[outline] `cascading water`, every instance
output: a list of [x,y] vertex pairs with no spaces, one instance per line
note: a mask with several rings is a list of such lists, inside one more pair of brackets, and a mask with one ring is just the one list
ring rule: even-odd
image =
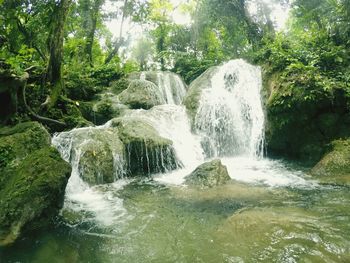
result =
[[[260,68],[251,65],[241,60],[234,60],[216,68],[212,76],[202,89],[197,112],[195,116],[194,126],[195,134],[188,118],[185,106],[180,105],[186,93],[186,89],[180,78],[176,75],[168,72],[156,74],[159,92],[167,104],[156,106],[149,110],[128,110],[121,116],[125,120],[139,120],[153,127],[161,137],[172,141],[172,148],[153,155],[161,159],[155,163],[163,163],[163,160],[169,160],[170,166],[152,170],[163,173],[155,176],[156,180],[166,183],[175,184],[182,184],[185,177],[207,158],[220,157],[227,167],[231,177],[237,179],[248,182],[262,182],[270,185],[301,184],[305,182],[294,174],[287,174],[284,178],[280,176],[282,166],[266,159],[259,160],[263,153],[264,129],[264,115],[260,98],[261,84],[261,77]],[[125,176],[130,171],[131,159],[127,144],[122,151],[117,143],[118,135],[111,121],[102,126],[77,129],[56,135],[53,139],[53,145],[58,149],[65,160],[71,163],[73,170],[67,187],[66,200],[66,206],[74,210],[84,209],[93,211],[99,215],[103,215],[102,220],[110,222],[118,218],[123,211],[122,202],[116,198],[111,198],[119,204],[119,209],[104,209],[105,215],[96,207],[107,207],[115,204],[110,202],[108,196],[99,192],[98,187],[92,187],[85,181],[97,176],[95,183],[101,183],[99,178],[110,177],[109,170],[113,170],[112,176],[116,181]],[[141,145],[142,153],[135,153],[138,157],[133,160],[141,164],[131,164],[137,167],[146,167],[147,175],[151,172],[150,166],[156,160],[150,160],[150,154],[147,149],[147,142]],[[143,79],[149,79],[148,72],[143,72],[139,78]],[[176,165],[172,165],[173,158]],[[87,198],[88,202],[82,201]]]
[[158,72],[157,75],[157,84],[160,92],[166,103],[167,104],[173,104],[180,105],[186,93],[186,90],[183,83],[179,76],[168,72]]
[[263,152],[264,132],[264,116],[260,94],[262,85],[260,68],[249,64],[242,60],[234,60],[225,64],[218,68],[205,89],[202,92],[197,113],[195,117],[195,128],[199,134],[203,137],[202,142],[203,147],[208,157],[245,155],[252,156],[262,156]]
[[[23,238],[22,244],[9,248],[12,253],[0,251],[0,262],[46,262],[54,258],[57,262],[269,262],[347,262],[350,257],[349,243],[350,195],[347,187],[319,186],[304,177],[303,173],[287,166],[281,162],[262,157],[264,118],[260,98],[260,70],[239,59],[209,70],[199,82],[201,88],[196,91],[198,110],[190,115],[196,119],[191,122],[183,105],[173,105],[169,99],[168,104],[156,106],[148,110],[126,110],[122,116],[112,120],[102,126],[76,129],[55,135],[52,142],[64,159],[72,164],[72,174],[67,185],[64,208],[61,213],[64,220],[70,227],[60,224],[53,230],[36,233],[34,238]],[[245,183],[233,181],[221,186],[203,189],[194,187],[174,187],[170,184],[183,184],[183,178],[205,161],[208,156],[221,159],[226,166],[231,178]],[[169,158],[181,164],[181,168],[171,171],[162,160],[168,153],[161,151],[156,155],[163,168],[153,170],[164,174],[152,174],[152,179],[118,179],[130,172],[131,161],[144,167],[144,177],[151,173],[152,158],[146,145],[172,148]],[[135,137],[141,147],[135,158],[131,158],[133,154],[127,147]],[[99,185],[102,179],[116,182]],[[140,136],[145,129],[149,136]],[[148,78],[146,72],[142,77]]]

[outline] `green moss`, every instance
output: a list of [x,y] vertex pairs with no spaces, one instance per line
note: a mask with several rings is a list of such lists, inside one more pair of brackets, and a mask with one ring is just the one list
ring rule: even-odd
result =
[[297,64],[293,64],[284,71],[270,75],[265,74],[264,84],[265,83],[263,92],[267,99],[265,104],[267,112],[267,118],[266,137],[269,154],[283,156],[302,160],[311,164],[315,164],[322,156],[326,149],[325,145],[333,140],[341,137],[350,135],[350,130],[345,128],[349,113],[347,106],[348,100],[344,91],[344,87],[333,82],[314,67]]
[[24,123],[21,123],[13,127],[7,127],[0,129],[0,158],[2,159],[2,163],[0,160],[0,169],[11,161],[15,160],[19,160],[34,151],[42,147],[44,147],[50,144],[50,135],[42,125],[36,122],[28,122]]
[[141,80],[134,80],[130,82],[129,87],[121,93],[119,95],[119,99],[121,103],[126,105],[133,109],[149,109],[157,105],[163,104],[164,102],[159,94],[158,87],[153,83],[149,81]]
[[130,83],[130,79],[126,78],[122,78],[119,80],[115,81],[110,84],[111,88],[111,90],[114,94],[118,95],[119,94],[126,89],[127,89]]
[[322,182],[326,183],[345,184],[350,185],[350,139],[346,139],[342,140],[337,140],[332,142],[331,147],[329,151],[317,164],[311,171],[311,174],[316,177]]
[[185,177],[185,184],[192,185],[202,187],[212,187],[224,184],[231,180],[227,170],[226,166],[222,165],[221,161],[218,159],[210,162],[203,163],[199,166],[189,175]]
[[126,149],[126,155],[129,172],[131,176],[140,175],[146,175],[173,170],[182,166],[176,159],[176,155],[172,145],[172,141],[162,137],[159,134],[151,125],[139,118],[125,117],[117,118],[112,121],[112,126],[118,128],[118,133],[121,140],[124,144]]
[[0,192],[0,245],[6,245],[11,243],[17,239],[22,232],[43,227],[58,211],[62,207],[64,192],[70,173],[70,166],[62,160],[58,152],[53,148],[48,146],[32,153],[23,159],[19,165],[15,167],[7,167],[2,172],[2,177],[6,177],[6,182],[2,184]]
[[[124,155],[124,146],[119,138],[118,133],[116,129],[103,129],[99,130],[89,130],[89,141],[83,135],[81,139],[85,142],[81,147],[80,151],[82,152],[79,164],[79,169],[81,172],[82,179],[86,182],[92,185],[114,182],[117,178],[118,174],[116,170],[114,157],[119,156],[122,162]],[[123,166],[123,162],[117,165]]]

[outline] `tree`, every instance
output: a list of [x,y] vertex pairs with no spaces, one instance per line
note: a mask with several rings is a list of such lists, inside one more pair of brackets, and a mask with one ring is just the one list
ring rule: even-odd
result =
[[48,98],[46,104],[50,107],[54,106],[59,96],[62,92],[63,88],[62,75],[62,63],[63,51],[64,29],[65,23],[69,9],[72,0],[61,0],[56,6],[53,12],[52,17],[52,22],[48,42],[49,51],[50,55],[47,70],[47,79],[51,86],[51,93]]

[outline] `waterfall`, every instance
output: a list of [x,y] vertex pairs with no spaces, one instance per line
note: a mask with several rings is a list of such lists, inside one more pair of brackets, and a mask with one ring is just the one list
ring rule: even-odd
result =
[[242,59],[230,61],[217,68],[216,72],[207,84],[206,88],[202,90],[197,113],[195,117],[195,129],[202,137],[202,144],[207,156],[207,157],[236,156],[242,155],[253,156],[263,156],[264,130],[264,115],[260,94],[262,85],[260,68],[249,64]]
[[186,91],[185,87],[179,76],[175,74],[167,72],[158,72],[157,75],[157,85],[162,96],[163,97],[166,104],[173,104],[180,105],[182,102],[184,95],[185,97]]
[[[182,103],[186,94],[186,87],[178,75],[167,72],[142,72],[139,78],[157,83],[158,91],[166,104],[155,106],[148,110],[127,110],[118,118],[112,120],[101,126],[75,129],[57,134],[53,138],[52,143],[59,151],[64,159],[72,164],[72,173],[66,189],[65,208],[93,215],[93,219],[107,225],[123,219],[126,212],[123,206],[123,201],[115,195],[115,190],[121,189],[128,181],[122,178],[131,172],[130,166],[145,175],[152,174],[154,180],[171,184],[182,184],[185,176],[189,174],[207,159],[220,157],[232,178],[249,183],[264,183],[270,185],[304,184],[298,175],[286,173],[284,166],[274,161],[262,158],[264,143],[264,116],[260,94],[262,85],[260,68],[251,65],[242,60],[232,60],[203,74],[205,81],[201,81],[197,100],[198,106],[192,123],[187,113],[187,109]],[[124,127],[137,141],[130,142],[123,132]],[[97,185],[106,179],[116,182],[102,186]],[[155,152],[149,152],[148,144],[155,148]],[[145,129],[149,137],[140,136]],[[164,165],[167,159],[169,165]],[[152,170],[150,165],[156,166]]]

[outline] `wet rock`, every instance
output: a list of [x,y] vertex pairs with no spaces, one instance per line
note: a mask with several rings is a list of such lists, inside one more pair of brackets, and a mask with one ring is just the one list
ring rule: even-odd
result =
[[311,174],[317,178],[323,183],[340,184],[350,185],[350,139],[345,140],[337,140],[332,142],[331,149],[316,165],[311,171]]
[[157,86],[153,83],[149,81],[143,80],[132,80],[128,88],[119,94],[119,99],[121,103],[126,105],[133,109],[149,109],[156,105],[160,105],[165,103],[162,98],[160,94]]
[[50,146],[50,136],[43,126],[35,122],[21,123],[13,128],[0,129],[0,157],[1,161],[0,174],[0,246],[5,246],[11,244],[21,237],[23,233],[45,227],[51,224],[58,211],[62,207],[65,189],[71,170],[69,165],[62,160],[58,152]]
[[185,179],[185,183],[189,185],[193,185],[203,187],[212,187],[224,184],[231,180],[227,170],[226,166],[222,165],[221,161],[218,159],[205,163],[199,166],[189,175]]
[[124,146],[118,135],[118,130],[114,128],[100,127],[89,127],[87,128],[76,129],[59,135],[60,144],[56,144],[58,148],[62,147],[66,148],[70,146],[70,152],[68,151],[66,159],[70,159],[70,163],[77,164],[80,177],[86,182],[91,185],[110,183],[123,176],[124,176],[125,164],[124,155],[125,151]]
[[201,97],[202,90],[207,88],[210,87],[211,83],[211,79],[217,71],[218,67],[214,66],[215,67],[212,67],[207,70],[195,80],[191,83],[188,89],[188,91],[184,99],[184,105],[185,105],[188,112],[193,123],[199,106],[199,102]]
[[178,168],[181,166],[176,159],[176,155],[172,145],[172,141],[160,136],[156,129],[148,123],[140,118],[132,117],[123,117],[112,120],[111,125],[113,127],[117,127],[119,136],[121,140],[124,144],[126,149],[127,166],[131,175],[146,175],[173,170]]
[[95,132],[94,136],[88,135],[91,137],[80,147],[81,157],[80,155],[79,170],[83,180],[91,185],[110,183],[123,176],[123,166],[125,165],[123,161],[124,157],[124,146],[120,140],[117,131],[113,129],[106,129]]

